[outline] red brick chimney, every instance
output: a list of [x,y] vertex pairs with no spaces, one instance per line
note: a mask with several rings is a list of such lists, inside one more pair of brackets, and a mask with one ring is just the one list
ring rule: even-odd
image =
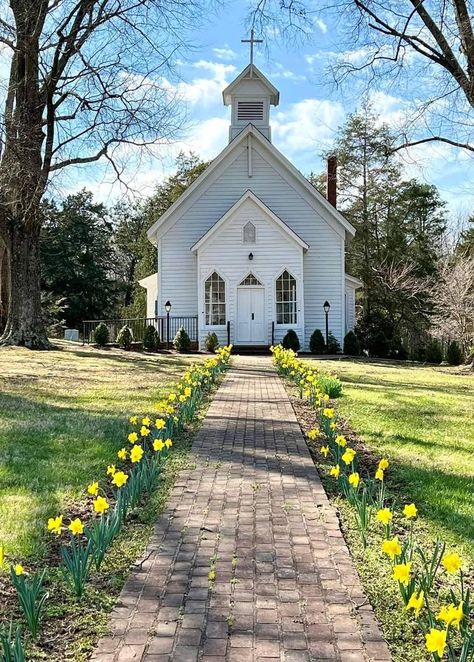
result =
[[337,157],[334,153],[328,156],[327,163],[327,192],[326,196],[331,205],[335,208],[337,207]]

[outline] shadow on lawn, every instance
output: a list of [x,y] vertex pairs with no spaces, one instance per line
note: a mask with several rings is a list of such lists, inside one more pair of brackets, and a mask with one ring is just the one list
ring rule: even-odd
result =
[[425,384],[418,382],[395,382],[384,378],[378,375],[368,374],[361,375],[356,377],[346,374],[341,374],[337,377],[344,383],[362,387],[367,387],[377,389],[406,390],[405,397],[412,395],[412,390],[435,392],[452,395],[465,395],[474,389],[474,381],[470,384],[461,384],[455,385],[451,383],[444,385]]
[[[72,354],[78,358],[86,360],[95,359],[103,359],[112,362],[116,362],[123,363],[129,366],[149,372],[178,372],[192,363],[192,359],[198,359],[204,355],[200,354],[184,354],[180,355],[171,353],[169,354],[149,354],[145,355],[131,352],[130,355],[123,353],[117,353],[102,351],[92,351],[68,350],[68,354]],[[167,366],[171,367],[168,371]]]

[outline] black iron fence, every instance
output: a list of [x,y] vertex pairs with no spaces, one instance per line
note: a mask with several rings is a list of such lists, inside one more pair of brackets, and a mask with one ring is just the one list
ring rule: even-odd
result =
[[116,343],[118,335],[123,326],[127,326],[131,329],[133,336],[133,342],[142,342],[145,330],[147,326],[152,325],[155,327],[160,337],[161,343],[166,346],[169,340],[171,344],[180,326],[184,328],[193,344],[198,342],[198,316],[171,316],[163,316],[148,318],[136,318],[105,320],[87,320],[82,322],[82,338],[83,344],[88,344],[94,342],[94,332],[98,325],[103,322],[107,325],[109,332],[109,343]]

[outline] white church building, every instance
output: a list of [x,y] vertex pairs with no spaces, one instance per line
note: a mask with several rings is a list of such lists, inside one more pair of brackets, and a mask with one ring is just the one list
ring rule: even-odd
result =
[[147,317],[166,315],[165,302],[171,302],[173,316],[197,317],[198,342],[202,348],[207,333],[215,331],[222,345],[229,341],[238,346],[265,346],[281,341],[290,328],[296,331],[303,349],[307,349],[312,332],[318,328],[325,334],[325,301],[330,304],[328,319],[329,329],[341,343],[345,334],[354,326],[356,289],[361,285],[359,281],[345,273],[345,244],[356,231],[336,208],[335,162],[329,159],[328,199],[321,195],[271,142],[270,107],[279,105],[279,92],[251,62],[223,92],[223,103],[231,109],[229,143],[200,176],[148,230],[148,238],[157,249],[158,272],[140,282],[147,290]]

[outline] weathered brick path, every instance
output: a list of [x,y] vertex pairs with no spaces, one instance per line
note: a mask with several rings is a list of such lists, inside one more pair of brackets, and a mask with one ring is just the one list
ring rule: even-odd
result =
[[[391,659],[373,614],[365,598],[340,531],[336,514],[329,504],[285,390],[267,358],[237,357],[210,407],[203,426],[192,447],[197,468],[181,473],[140,568],[131,574],[110,620],[110,634],[100,641],[93,658],[102,662],[143,661],[261,662],[337,660],[341,662]],[[211,564],[215,564],[216,581],[208,581]]]

